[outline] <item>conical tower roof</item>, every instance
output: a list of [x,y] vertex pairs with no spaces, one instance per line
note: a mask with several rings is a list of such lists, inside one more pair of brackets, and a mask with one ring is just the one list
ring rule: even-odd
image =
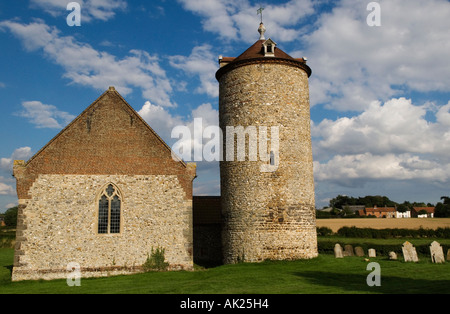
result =
[[[280,49],[274,41],[270,38],[266,40],[264,37],[265,28],[261,29],[262,22],[259,29],[261,35],[259,40],[257,41],[240,55],[236,58],[224,57],[220,57],[221,68],[217,71],[216,76],[218,81],[222,75],[231,70],[237,67],[252,63],[283,63],[303,69],[310,77],[312,73],[311,68],[306,63],[306,58],[294,58]],[[270,54],[267,53],[267,47],[268,45],[272,46],[272,50]]]

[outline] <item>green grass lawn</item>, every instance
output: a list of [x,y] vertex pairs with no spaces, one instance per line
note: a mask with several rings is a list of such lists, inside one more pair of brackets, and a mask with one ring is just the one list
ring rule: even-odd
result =
[[367,277],[371,272],[366,269],[368,262],[358,257],[347,257],[343,259],[335,259],[333,255],[322,254],[316,259],[299,261],[281,262],[268,261],[260,264],[245,264],[229,265],[192,272],[179,272],[149,273],[126,276],[81,280],[81,287],[69,287],[65,280],[11,283],[10,279],[13,256],[13,249],[0,249],[0,293],[23,294],[208,294],[327,294],[408,293],[450,293],[450,263],[440,264],[433,264],[427,259],[422,258],[419,263],[407,263],[400,261],[389,261],[384,257],[372,258],[370,262],[378,262],[381,267],[381,287],[369,287],[366,282]]

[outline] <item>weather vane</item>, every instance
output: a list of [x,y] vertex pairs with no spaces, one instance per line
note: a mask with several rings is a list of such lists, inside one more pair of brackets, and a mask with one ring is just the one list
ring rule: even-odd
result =
[[257,15],[259,15],[260,13],[261,17],[261,23],[263,23],[263,12],[265,8],[264,7],[260,7],[257,11]]

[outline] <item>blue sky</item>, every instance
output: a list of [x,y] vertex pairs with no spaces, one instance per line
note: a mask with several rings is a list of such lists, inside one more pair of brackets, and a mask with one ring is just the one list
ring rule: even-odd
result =
[[[385,195],[398,202],[411,201],[438,202],[441,196],[450,194],[450,32],[450,2],[443,0],[415,0],[377,1],[380,7],[381,25],[370,27],[367,23],[369,1],[346,0],[336,1],[318,0],[265,1],[233,0],[167,0],[163,1],[115,0],[81,0],[81,27],[69,27],[66,22],[68,1],[59,0],[0,1],[0,212],[16,204],[15,181],[11,176],[13,159],[28,159],[50,140],[66,125],[96,99],[110,86],[114,86],[170,146],[177,140],[170,138],[171,130],[178,125],[192,126],[194,117],[203,117],[204,126],[218,124],[218,85],[215,79],[218,55],[237,57],[259,38],[257,9],[263,5],[266,36],[275,40],[280,48],[295,58],[306,56],[313,73],[310,80],[311,112],[317,208],[327,205],[329,199],[341,194],[350,196]],[[217,163],[200,162],[194,186],[196,195],[219,195],[219,175]]]

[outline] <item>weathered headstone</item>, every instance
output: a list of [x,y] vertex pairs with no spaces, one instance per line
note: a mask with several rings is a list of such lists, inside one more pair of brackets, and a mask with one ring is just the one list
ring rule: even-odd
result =
[[441,246],[438,242],[435,241],[431,243],[430,249],[431,259],[433,263],[445,263],[445,260],[443,250]]
[[397,260],[397,255],[396,253],[392,251],[393,252],[389,252],[389,259],[392,260]]
[[447,256],[447,261],[450,261],[450,249],[448,249]]
[[364,251],[362,247],[355,247],[355,255],[359,257],[363,257],[365,255]]
[[334,252],[335,258],[341,258],[345,257],[343,255],[343,251],[341,246],[338,242],[336,245],[335,243]]
[[369,249],[368,252],[368,256],[371,257],[376,257],[376,250],[374,249]]
[[352,245],[346,245],[345,244],[344,249],[343,255],[346,256],[354,256],[354,253]]
[[417,254],[416,249],[410,242],[406,241],[403,245],[402,250],[405,262],[419,262]]

